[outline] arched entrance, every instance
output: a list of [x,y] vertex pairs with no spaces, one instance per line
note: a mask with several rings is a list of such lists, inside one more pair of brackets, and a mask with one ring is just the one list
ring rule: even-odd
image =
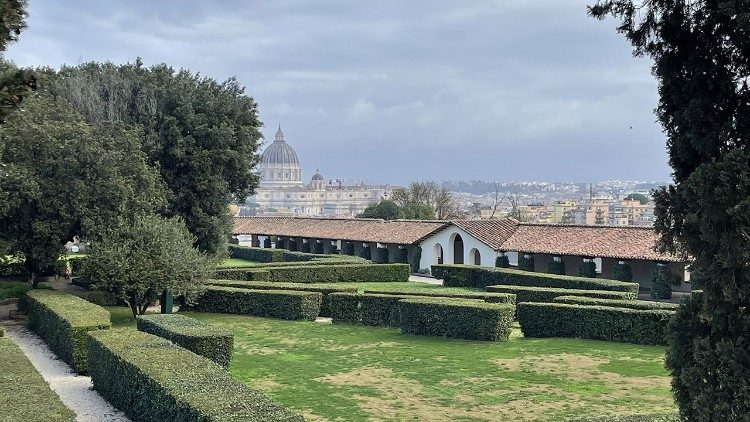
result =
[[477,266],[481,265],[481,258],[480,253],[477,248],[472,248],[470,252],[470,259],[473,265],[477,265]]
[[444,260],[443,259],[443,250],[442,246],[438,243],[434,245],[433,254],[434,259],[433,257],[434,264],[443,264]]
[[464,264],[464,244],[462,238],[459,234],[455,234],[453,238],[453,250],[454,264]]

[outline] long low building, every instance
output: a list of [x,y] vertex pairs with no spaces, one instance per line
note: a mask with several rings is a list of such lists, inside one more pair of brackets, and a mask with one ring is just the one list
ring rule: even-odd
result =
[[440,263],[494,266],[497,258],[503,255],[507,256],[512,266],[517,266],[520,256],[534,256],[535,271],[546,272],[549,260],[564,262],[567,275],[575,275],[582,261],[590,260],[596,263],[597,272],[604,278],[612,278],[613,267],[619,262],[628,262],[632,269],[634,281],[640,283],[642,288],[650,288],[652,270],[658,265],[667,266],[682,277],[682,284],[674,290],[690,291],[689,275],[685,270],[686,262],[678,257],[658,252],[655,247],[659,236],[652,228],[599,226],[559,225],[520,223],[512,219],[498,220],[457,220],[453,221],[353,219],[276,217],[237,217],[233,233],[244,244],[263,246],[267,237],[287,247],[293,241],[300,250],[304,243],[322,243],[323,251],[342,250],[345,243],[352,243],[356,255],[365,247],[388,248],[390,261],[395,261],[398,249],[406,249],[409,262],[419,259],[418,269],[429,269],[431,265]]

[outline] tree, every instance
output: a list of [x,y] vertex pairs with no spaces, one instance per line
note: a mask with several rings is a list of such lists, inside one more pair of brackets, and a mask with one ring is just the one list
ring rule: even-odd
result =
[[182,216],[190,231],[197,237],[196,245],[202,250],[212,254],[224,251],[233,220],[226,210],[227,203],[242,201],[258,186],[259,176],[252,171],[260,159],[258,152],[261,137],[257,106],[253,99],[245,95],[243,86],[234,78],[221,82],[162,64],[146,69],[138,58],[135,64],[116,66],[111,64],[89,63],[74,67],[64,67],[58,72],[46,72],[40,88],[48,95],[66,98],[89,122],[121,122],[142,129],[142,147],[151,165],[158,169],[171,193],[165,216]]
[[458,205],[452,193],[445,187],[440,187],[435,193],[433,199],[436,217],[437,219],[444,220],[455,218],[459,213]]
[[145,156],[141,151],[138,133],[118,125],[88,125],[65,101],[48,99],[30,98],[22,111],[12,115],[8,122],[0,127],[0,239],[7,243],[11,252],[24,257],[26,267],[36,285],[36,275],[53,267],[64,251],[63,244],[76,235],[95,237],[103,230],[129,215],[161,209],[165,204],[165,190],[155,169],[147,165]]
[[149,304],[156,300],[159,294],[166,290],[175,295],[183,296],[188,303],[195,301],[204,289],[205,282],[215,265],[208,257],[193,246],[195,238],[188,230],[180,218],[165,218],[152,215],[135,217],[129,222],[122,223],[105,234],[100,240],[93,243],[82,268],[83,276],[89,278],[98,289],[111,292],[124,300],[131,309],[134,316],[144,314]]
[[603,225],[607,222],[605,222],[604,214],[601,208],[597,208],[595,212],[595,217],[594,224],[597,225]]
[[726,420],[744,420],[750,412],[750,242],[750,87],[750,0],[683,1],[657,0],[637,4],[630,0],[607,0],[590,7],[590,14],[601,19],[610,15],[620,20],[618,28],[633,46],[635,56],[647,56],[654,60],[652,72],[659,82],[659,102],[656,112],[666,134],[670,165],[673,170],[673,184],[654,190],[656,229],[661,235],[660,250],[692,258],[691,271],[711,276],[701,278],[704,294],[690,299],[678,312],[679,327],[674,326],[667,355],[667,365],[673,377],[672,385],[682,418],[693,421]]
[[638,193],[631,193],[624,199],[627,200],[637,200],[643,205],[647,204],[649,201],[648,197],[646,195]]
[[402,210],[394,201],[384,200],[376,204],[369,205],[358,217],[365,218],[376,218],[388,220],[394,220],[402,217]]
[[[444,187],[440,187],[437,183],[430,181],[425,182],[412,182],[408,188],[399,187],[394,189],[391,195],[391,200],[403,209],[405,218],[432,219],[436,217],[440,219],[449,219],[458,216],[458,206],[452,192]],[[431,208],[432,212],[426,212],[425,207]]]
[[431,220],[435,219],[435,213],[433,208],[426,204],[419,202],[409,202],[402,209],[402,218],[406,219],[425,220]]
[[[36,78],[32,72],[18,69],[9,63],[1,60],[0,65],[0,122],[5,122],[7,116],[15,110],[23,101],[30,91],[36,88]],[[0,52],[5,51],[9,43],[17,41],[21,31],[26,28],[27,4],[26,0],[4,0],[0,6]]]

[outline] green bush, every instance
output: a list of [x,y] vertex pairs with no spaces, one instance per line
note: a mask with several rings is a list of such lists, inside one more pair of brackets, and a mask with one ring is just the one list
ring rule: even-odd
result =
[[313,321],[320,313],[322,295],[316,292],[281,290],[258,290],[213,286],[209,286],[195,305],[195,309],[206,312],[250,315],[277,318],[291,320],[308,320]]
[[266,249],[270,249],[272,246],[272,242],[270,237],[268,235],[266,238],[265,236],[263,243],[263,247]]
[[394,262],[397,263],[408,263],[408,249],[406,248],[398,248],[395,250],[394,257]]
[[81,273],[83,267],[85,263],[86,257],[74,257],[76,258],[71,257],[68,261],[69,264],[71,269],[71,274],[74,276]]
[[212,360],[224,368],[228,368],[232,354],[234,338],[232,333],[186,316],[177,314],[153,314],[138,316],[136,321],[138,330],[164,338],[197,354]]
[[345,255],[354,256],[355,252],[354,244],[352,242],[344,241],[343,240],[342,249],[342,253]]
[[389,261],[389,252],[388,248],[379,247],[375,249],[375,255],[373,259],[373,262],[378,263],[388,263]]
[[558,303],[519,303],[517,310],[518,319],[525,337],[568,337],[656,345],[665,345],[667,336],[666,328],[670,319],[676,312],[668,310],[644,310],[596,306],[575,305]]
[[320,242],[315,242],[314,251],[312,251],[316,254],[324,254],[324,243]]
[[680,305],[673,303],[658,302],[641,300],[623,300],[611,299],[593,298],[582,296],[560,296],[553,299],[553,303],[562,303],[595,306],[601,306],[649,310],[677,310]]
[[508,268],[510,265],[509,257],[506,255],[501,255],[496,258],[495,263],[495,267],[502,268]]
[[362,315],[362,324],[372,326],[400,327],[400,320],[398,302],[406,297],[401,295],[367,294],[358,295],[360,302],[360,308]]
[[656,265],[651,274],[651,297],[655,299],[671,299],[672,295],[672,286],[680,284],[679,276],[673,273],[669,267],[665,265]]
[[313,266],[293,266],[273,268],[267,268],[270,272],[270,281],[309,283],[354,282],[407,282],[410,275],[408,265],[402,264],[339,264],[337,265]]
[[597,298],[625,300],[632,300],[636,298],[636,294],[629,292],[594,290],[564,289],[555,288],[533,287],[505,285],[486,286],[487,291],[492,292],[508,293],[515,294],[517,303],[526,302],[552,302],[556,297],[563,296],[583,296]]
[[29,277],[30,273],[22,262],[14,262],[0,265],[0,277]]
[[288,241],[287,244],[287,249],[290,251],[294,251],[292,252],[298,251],[298,246],[297,239],[293,239],[295,240]]
[[592,278],[596,278],[597,274],[596,269],[596,263],[593,261],[583,261],[578,268],[578,276]]
[[358,255],[359,257],[367,260],[371,260],[372,258],[372,251],[370,246],[363,246],[360,250]]
[[425,290],[415,291],[405,291],[394,289],[380,289],[376,290],[365,290],[364,293],[394,295],[432,297],[443,297],[461,299],[478,299],[493,303],[508,303],[515,304],[516,298],[514,294],[502,293],[476,292],[452,292],[444,291],[449,289],[434,291]]
[[421,269],[420,266],[421,262],[422,250],[420,246],[415,246],[413,250],[411,264],[411,272],[416,273]]
[[400,300],[399,305],[402,333],[407,334],[428,335],[477,340],[484,340],[495,341],[508,339],[511,329],[515,307],[510,304],[490,303],[461,299],[416,298]]
[[251,281],[268,281],[270,278],[270,271],[261,268],[251,267],[244,267],[240,268],[223,268],[212,271],[212,277],[218,279],[238,280]]
[[319,316],[327,317],[331,317],[330,302],[330,294],[338,292],[349,292],[353,293],[358,290],[354,288],[332,287],[326,284],[292,283],[272,282],[239,281],[227,280],[209,280],[207,284],[227,287],[242,288],[261,290],[287,290],[317,292],[323,294],[320,312]]
[[87,373],[86,350],[85,342],[87,331],[106,329],[110,328],[110,314],[106,309],[78,297],[57,291],[36,289],[28,292],[19,302],[19,308],[27,314],[29,328],[37,333],[49,346],[53,352],[77,372],[83,374]]
[[362,324],[362,313],[360,305],[360,299],[358,293],[337,293],[339,292],[330,294],[330,304],[332,321],[333,323],[356,324]]
[[87,290],[85,291],[75,292],[75,295],[87,301],[103,307],[110,306],[122,306],[126,304],[122,298],[113,293],[107,291],[95,290]]
[[228,245],[229,254],[231,258],[240,259],[257,262],[277,262],[285,260],[283,257],[284,251],[280,249],[260,248],[232,245]]
[[552,259],[548,262],[547,267],[547,273],[552,274],[561,275],[565,275],[565,263],[562,261],[556,261]]
[[312,251],[311,246],[309,241],[307,242],[303,242],[301,248],[300,247],[300,252],[305,253],[311,253]]
[[519,253],[518,262],[518,270],[524,271],[533,272],[535,268],[534,255],[525,256],[521,253]]
[[91,333],[88,343],[92,379],[95,390],[116,407],[122,410],[133,420],[150,421],[263,421],[268,422],[303,421],[304,419],[241,382],[234,379],[218,365],[157,336],[137,331],[112,330]]
[[[0,335],[0,398],[0,420],[9,421],[75,422],[77,416],[62,403],[58,395],[51,390],[49,386],[18,346],[9,339],[4,338]],[[0,333],[2,332],[2,325],[0,325]]]
[[589,278],[552,274],[529,272],[506,268],[493,268],[464,265],[433,265],[433,275],[444,280],[444,285],[450,287],[474,287],[483,288],[489,285],[517,285],[521,286],[575,289],[625,291],[637,294],[640,286],[636,283],[627,283],[614,280]]
[[613,266],[613,279],[622,281],[631,282],[633,279],[632,269],[630,264],[628,262],[618,263]]
[[31,284],[27,282],[7,281],[0,281],[0,301],[10,298],[19,298],[31,289]]

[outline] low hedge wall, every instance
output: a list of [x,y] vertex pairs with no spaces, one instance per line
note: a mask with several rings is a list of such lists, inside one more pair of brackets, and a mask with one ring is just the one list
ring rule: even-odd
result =
[[214,286],[209,286],[200,298],[195,306],[196,310],[207,312],[250,315],[293,320],[314,320],[320,313],[322,294],[317,292],[282,290],[259,290]]
[[327,317],[331,317],[330,304],[330,299],[329,295],[332,293],[341,292],[356,293],[357,289],[353,288],[331,287],[324,284],[291,283],[275,282],[233,281],[235,280],[209,280],[207,284],[212,285],[228,287],[253,289],[260,290],[288,290],[301,291],[318,292],[322,294],[322,302],[319,316]]
[[234,338],[232,333],[195,319],[179,314],[153,314],[139,316],[136,321],[138,330],[164,338],[197,354],[213,361],[225,368],[229,367],[234,342]]
[[481,267],[465,265],[432,265],[432,273],[435,277],[443,279],[445,286],[454,287],[476,287],[483,288],[489,285],[512,285],[538,287],[573,289],[624,291],[638,294],[639,285],[635,283],[630,283],[613,280],[581,277],[544,273],[530,272],[507,268],[487,267]]
[[338,264],[336,265],[314,266],[306,266],[267,268],[270,272],[270,281],[275,281],[305,283],[357,282],[407,282],[410,274],[408,265],[404,264]]
[[19,299],[19,308],[27,314],[29,328],[37,333],[49,346],[51,350],[77,372],[83,374],[87,373],[86,340],[86,331],[109,329],[111,325],[109,312],[102,307],[75,296],[57,291],[36,289],[30,291]]
[[231,258],[241,259],[250,261],[261,262],[275,262],[284,260],[284,250],[277,249],[250,247],[233,245],[228,245],[229,254]]
[[348,293],[336,293],[331,295],[332,323],[360,324],[373,326],[396,327],[400,327],[399,301],[409,297],[402,295],[395,295],[371,293],[360,294]]
[[640,300],[623,300],[611,299],[593,298],[581,296],[559,296],[552,301],[555,303],[562,303],[595,306],[602,306],[624,308],[648,310],[676,310],[679,308],[679,304],[673,303],[659,302]]
[[0,277],[27,277],[31,275],[23,263],[19,262],[11,263],[0,265]]
[[406,334],[429,335],[476,340],[487,340],[492,341],[507,340],[510,334],[515,307],[510,304],[488,303],[462,299],[412,298],[400,300],[399,305],[402,332]]
[[374,256],[372,258],[373,262],[378,263],[388,263],[389,261],[389,250],[388,248],[378,247],[379,248],[375,248]]
[[242,268],[226,268],[218,269],[213,272],[213,278],[222,279],[252,281],[268,281],[270,278],[270,272],[265,269],[259,269],[255,267],[244,267]]
[[495,303],[508,303],[515,304],[516,300],[515,294],[505,293],[475,292],[457,292],[435,291],[410,291],[388,290],[378,290],[364,290],[364,293],[393,295],[410,296],[435,297],[441,297],[463,299],[480,299],[486,302]]
[[75,422],[77,416],[62,403],[58,395],[52,390],[18,346],[9,339],[0,338],[0,398],[0,420],[9,421]]
[[486,290],[490,292],[509,293],[516,294],[516,302],[552,302],[556,297],[563,296],[585,296],[595,298],[627,300],[633,300],[637,297],[634,293],[626,292],[595,290],[584,290],[532,287],[505,285],[496,285],[494,286],[487,286]]
[[342,292],[338,292],[329,294],[332,323],[357,324],[362,324],[362,313],[360,305],[360,295],[356,293]]
[[144,332],[113,330],[92,332],[88,342],[92,380],[95,390],[116,407],[122,410],[133,420],[150,421],[260,421],[269,422],[304,421],[302,417],[293,413],[261,393],[232,378],[227,372],[217,365],[164,339]]
[[520,303],[517,309],[518,319],[525,337],[570,337],[653,345],[666,345],[667,339],[666,325],[676,312],[669,310],[643,310],[597,306],[576,305],[559,303]]

